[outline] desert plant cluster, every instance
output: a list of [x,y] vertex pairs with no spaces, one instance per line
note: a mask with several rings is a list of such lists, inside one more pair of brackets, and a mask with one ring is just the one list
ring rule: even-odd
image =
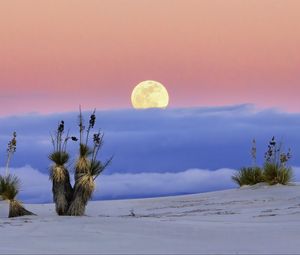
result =
[[[79,137],[69,135],[69,131],[65,132],[65,122],[62,120],[58,125],[57,129],[51,136],[53,150],[49,157],[52,164],[50,168],[50,178],[52,185],[53,201],[54,201],[57,214],[63,216],[83,216],[85,213],[85,209],[88,202],[92,197],[96,185],[95,180],[106,168],[112,162],[112,157],[105,162],[99,161],[98,156],[99,152],[102,148],[104,135],[101,131],[92,132],[95,127],[96,121],[96,110],[94,110],[90,116],[89,122],[86,127],[80,107],[79,120]],[[0,199],[9,202],[9,217],[15,217],[35,214],[25,209],[21,202],[15,198],[20,190],[20,179],[16,176],[10,173],[10,163],[13,156],[16,151],[17,145],[17,135],[15,131],[12,138],[9,142],[7,148],[7,156],[5,174],[0,175]],[[70,155],[67,146],[70,141],[74,142],[78,142],[78,155],[74,162],[70,162]],[[72,183],[69,167],[74,165],[74,186]]]
[[251,167],[244,167],[239,170],[233,177],[232,175],[232,180],[240,186],[249,185],[253,185],[264,182],[270,185],[280,184],[285,185],[292,181],[293,176],[292,167],[288,166],[288,162],[291,158],[291,151],[290,149],[286,152],[283,151],[283,145],[281,141],[279,144],[273,136],[268,145],[268,149],[264,156],[264,161],[263,166],[257,166],[256,155],[256,142],[254,139],[252,145],[251,154],[253,162]]

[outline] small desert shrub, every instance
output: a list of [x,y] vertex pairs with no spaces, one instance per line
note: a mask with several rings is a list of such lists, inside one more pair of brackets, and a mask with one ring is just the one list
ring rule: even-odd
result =
[[0,175],[0,194],[3,200],[8,200],[9,202],[9,217],[16,217],[28,215],[35,215],[23,207],[21,202],[17,200],[16,201],[16,197],[19,192],[20,183],[19,179],[15,176],[9,174],[4,177]]
[[264,167],[263,173],[265,181],[269,184],[271,185],[280,184],[285,185],[291,182],[293,178],[293,173],[291,168],[278,164],[267,162]]
[[264,182],[264,177],[262,171],[262,169],[258,167],[245,167],[241,169],[233,176],[232,175],[232,180],[240,186],[247,185],[254,185],[261,182]]

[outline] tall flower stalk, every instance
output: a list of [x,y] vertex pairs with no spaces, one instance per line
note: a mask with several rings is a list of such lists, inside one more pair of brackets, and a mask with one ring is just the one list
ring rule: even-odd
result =
[[17,142],[16,138],[17,136],[16,132],[13,132],[13,138],[9,141],[7,149],[7,158],[6,167],[5,176],[8,176],[9,174],[9,166],[11,159],[13,155],[16,151]]
[[257,151],[256,140],[254,139],[253,138],[252,143],[251,154],[253,167],[256,167],[257,165]]

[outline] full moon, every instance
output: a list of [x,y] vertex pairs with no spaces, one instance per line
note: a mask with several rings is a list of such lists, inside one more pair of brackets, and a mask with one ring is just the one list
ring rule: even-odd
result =
[[168,106],[169,102],[169,97],[167,89],[160,83],[156,81],[148,80],[140,83],[136,86],[132,92],[131,98],[132,104],[135,109],[159,108],[165,108]]

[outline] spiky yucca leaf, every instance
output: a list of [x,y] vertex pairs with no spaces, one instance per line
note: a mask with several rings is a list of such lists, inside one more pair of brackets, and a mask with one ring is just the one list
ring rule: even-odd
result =
[[20,182],[18,178],[18,177],[15,176],[10,174],[6,176],[0,176],[0,194],[3,200],[11,200],[15,199],[15,198],[19,192]]
[[69,154],[66,152],[60,151],[56,151],[54,152],[49,155],[49,159],[55,163],[55,164],[63,166],[64,165],[69,161]]
[[233,176],[232,175],[232,180],[240,186],[247,185],[254,185],[261,182],[264,182],[264,179],[263,174],[261,168],[257,167],[245,167],[241,169]]
[[89,167],[89,172],[91,176],[97,176],[104,170],[102,165],[100,161],[95,161],[91,162],[91,163]]
[[291,182],[293,178],[293,173],[291,168],[282,166],[279,164],[278,164],[267,162],[264,166],[264,172],[263,170],[264,178],[268,184],[269,183],[270,185],[281,184],[285,185]]
[[103,165],[101,161],[95,160],[91,162],[90,167],[90,175],[92,175],[94,179],[95,180],[107,167],[111,164],[113,157],[112,157],[108,160],[107,160]]

